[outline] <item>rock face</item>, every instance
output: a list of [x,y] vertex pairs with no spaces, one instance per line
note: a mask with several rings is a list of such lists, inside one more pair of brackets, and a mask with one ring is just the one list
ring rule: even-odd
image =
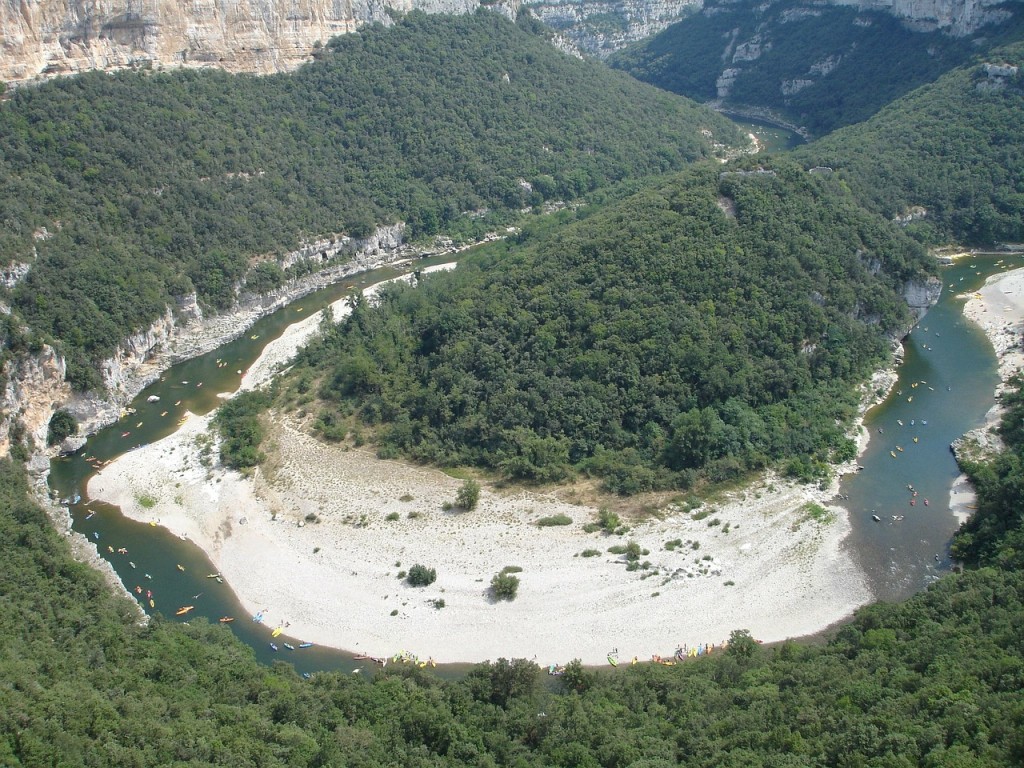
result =
[[700,10],[704,0],[570,0],[524,0],[523,5],[535,16],[557,32],[570,49],[589,56],[603,58],[628,44],[656,34],[688,13]]
[[7,381],[0,404],[0,457],[8,455],[11,447],[10,433],[12,426],[19,425],[37,447],[45,446],[50,419],[55,411],[70,397],[71,389],[65,381],[66,367],[64,359],[52,348],[45,345],[39,353],[16,358],[7,364]]
[[[7,383],[0,400],[0,458],[10,453],[12,427],[28,436],[37,449],[44,448],[50,420],[57,409],[66,408],[79,422],[79,437],[119,418],[122,408],[168,365],[203,353],[239,335],[256,320],[300,296],[349,275],[415,255],[403,242],[404,224],[382,226],[365,238],[357,239],[342,236],[316,241],[277,258],[283,269],[307,261],[312,273],[266,295],[240,295],[237,308],[223,316],[204,317],[194,294],[179,299],[176,307],[169,307],[149,327],[127,337],[101,366],[104,390],[97,393],[74,393],[65,381],[66,365],[64,358],[45,345],[40,353],[17,357],[8,363],[5,372]],[[78,444],[73,440],[59,448],[71,450]]]
[[[68,74],[91,69],[116,69],[145,63],[166,67],[218,67],[234,72],[269,73],[293,69],[309,60],[315,44],[373,22],[390,23],[389,11],[421,10],[434,13],[466,13],[479,7],[477,0],[223,0],[195,0],[187,3],[163,0],[0,0],[0,80],[19,82],[56,74]],[[504,0],[495,5],[512,14],[519,0]]]
[[[558,33],[558,41],[564,48],[602,58],[627,44],[653,35],[704,5],[704,0],[439,0],[195,0],[187,3],[155,0],[0,0],[0,80],[17,83],[54,75],[144,65],[159,67],[217,67],[234,72],[268,73],[291,70],[308,61],[316,45],[374,22],[390,24],[392,11],[464,14],[482,6],[514,18],[521,5]],[[996,7],[1001,0],[830,0],[832,4],[887,12],[922,30],[940,29],[955,35],[968,35],[985,24],[1007,18],[1010,13]],[[812,8],[791,10],[792,17],[819,12]]]
[[938,301],[942,290],[942,284],[939,278],[932,276],[924,280],[915,280],[907,282],[904,286],[903,297],[913,313],[919,319]]
[[886,12],[911,24],[913,28],[922,31],[940,30],[958,37],[970,35],[984,25],[1007,20],[1012,14],[1007,10],[995,7],[1007,4],[1005,0],[831,0],[831,5],[850,6],[863,10],[873,10]]

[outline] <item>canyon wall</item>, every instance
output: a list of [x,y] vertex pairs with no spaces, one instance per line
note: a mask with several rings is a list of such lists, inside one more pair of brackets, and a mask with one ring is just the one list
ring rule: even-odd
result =
[[[460,15],[486,6],[513,19],[522,5],[556,32],[562,47],[601,58],[632,42],[651,36],[688,14],[700,11],[705,0],[419,0],[192,0],[186,3],[169,0],[0,0],[0,80],[12,83],[30,82],[36,79],[94,69],[117,69],[135,66],[172,67],[217,67],[234,72],[268,73],[292,70],[310,59],[315,46],[372,22],[391,23],[393,14],[412,10]],[[888,12],[919,29],[941,29],[956,35],[969,34],[981,26],[1006,16],[998,0],[829,0],[834,4]]]
[[66,363],[60,354],[45,344],[39,352],[18,354],[4,365],[5,385],[0,394],[0,458],[10,454],[12,434],[21,436],[20,441],[32,445],[41,461],[37,469],[45,470],[45,458],[39,450],[45,445],[50,421],[56,409],[66,408],[79,423],[79,433],[57,448],[71,451],[84,443],[82,436],[116,420],[135,396],[171,364],[210,351],[244,332],[253,322],[301,296],[351,275],[422,254],[404,243],[404,224],[382,226],[365,238],[354,239],[341,235],[313,242],[276,258],[283,269],[307,262],[311,272],[268,294],[247,294],[238,286],[236,308],[221,315],[204,316],[194,295],[183,297],[148,327],[126,338],[101,365],[104,387],[102,392],[74,393],[65,381]]
[[[234,72],[268,73],[291,70],[308,61],[315,45],[373,22],[391,23],[390,11],[402,12],[416,9],[434,13],[466,13],[479,7],[477,0],[243,0],[78,0],[0,0],[0,81],[17,82],[93,69],[115,69],[141,65],[161,67],[218,67]],[[507,0],[497,6],[513,13],[516,0]]]

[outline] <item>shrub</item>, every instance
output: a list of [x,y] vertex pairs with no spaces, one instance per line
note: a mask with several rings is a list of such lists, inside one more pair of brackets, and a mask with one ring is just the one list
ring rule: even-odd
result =
[[560,513],[555,515],[542,517],[535,523],[540,527],[562,526],[572,524],[572,519],[566,515]]
[[412,586],[427,586],[436,580],[436,570],[419,564],[414,564],[409,570],[408,576],[406,578],[407,582]]
[[598,550],[594,549],[585,549],[581,554],[582,557],[593,557],[598,556],[602,553]]
[[398,512],[392,512],[385,516],[385,520],[390,521],[397,521],[400,516]]
[[478,482],[472,479],[467,479],[457,493],[455,500],[455,505],[465,510],[470,511],[476,508],[479,500],[481,488]]
[[625,547],[624,552],[628,561],[634,562],[639,560],[643,551],[639,544],[636,541],[630,540]]
[[519,583],[519,578],[504,570],[492,577],[490,585],[491,594],[497,600],[505,600],[510,601],[514,600],[517,594]]
[[608,533],[612,533],[622,526],[622,521],[616,513],[605,507],[599,511],[598,520],[600,527]]

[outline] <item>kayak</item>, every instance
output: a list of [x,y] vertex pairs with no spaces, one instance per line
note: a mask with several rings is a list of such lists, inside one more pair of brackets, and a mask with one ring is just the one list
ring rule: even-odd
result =
[[192,610],[193,610],[194,606],[183,606],[176,611],[176,615],[182,615],[186,614]]

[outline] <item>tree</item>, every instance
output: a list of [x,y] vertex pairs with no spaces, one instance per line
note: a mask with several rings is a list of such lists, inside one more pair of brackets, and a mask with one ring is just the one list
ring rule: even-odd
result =
[[480,496],[481,488],[478,482],[472,479],[467,479],[457,493],[455,501],[455,505],[464,510],[470,511],[476,508]]
[[47,445],[51,446],[56,445],[62,442],[69,436],[73,435],[77,432],[78,426],[77,421],[71,413],[65,409],[59,409],[52,415],[49,425],[47,439]]
[[729,643],[727,647],[727,652],[731,655],[742,658],[752,658],[759,648],[756,640],[752,636],[748,630],[733,630],[730,635]]

